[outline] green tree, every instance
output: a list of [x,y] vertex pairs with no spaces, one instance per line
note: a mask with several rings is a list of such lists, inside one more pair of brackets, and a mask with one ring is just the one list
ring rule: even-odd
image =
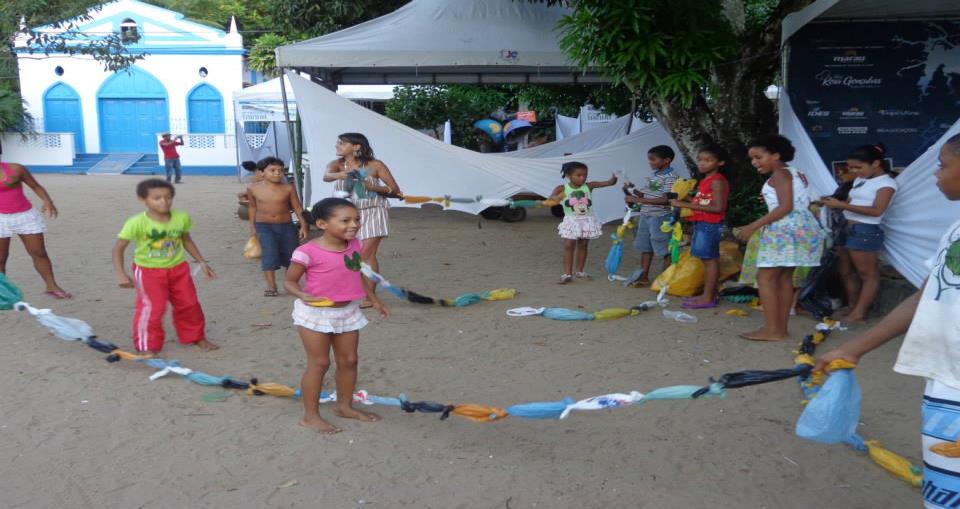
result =
[[256,39],[255,43],[249,52],[247,60],[248,66],[253,69],[271,75],[276,73],[276,66],[275,51],[277,47],[285,45],[291,42],[287,37],[279,34],[268,33],[262,35]]
[[746,159],[745,145],[752,136],[777,131],[776,105],[765,96],[764,90],[778,79],[780,30],[784,16],[809,4],[812,0],[595,0],[528,0],[534,2],[566,5],[572,10],[560,23],[562,49],[580,66],[597,66],[616,83],[623,84],[635,92],[669,131],[690,163],[699,146],[713,141],[729,148],[733,155],[732,167],[735,179],[753,185],[756,178]]

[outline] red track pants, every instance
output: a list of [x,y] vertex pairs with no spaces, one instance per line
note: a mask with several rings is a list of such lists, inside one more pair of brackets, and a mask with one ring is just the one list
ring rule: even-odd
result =
[[173,310],[172,318],[179,342],[183,344],[191,344],[205,339],[205,321],[187,261],[174,267],[161,269],[133,266],[136,289],[136,300],[133,324],[133,341],[135,350],[139,352],[149,351],[157,352],[162,349],[165,337],[163,326],[163,319],[168,301],[172,304]]

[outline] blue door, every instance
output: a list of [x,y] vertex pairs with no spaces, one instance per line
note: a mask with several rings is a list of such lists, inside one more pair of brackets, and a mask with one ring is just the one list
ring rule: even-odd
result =
[[120,71],[105,81],[98,93],[98,106],[101,141],[101,152],[133,152],[156,153],[158,145],[158,134],[169,130],[169,118],[166,91],[161,82],[145,71],[135,66],[125,71]]
[[211,86],[204,83],[195,88],[188,96],[188,128],[190,133],[224,133],[224,114],[223,101],[219,92]]
[[102,135],[102,152],[133,152],[156,153],[158,144],[157,135],[167,130],[168,123],[165,101],[156,99],[100,99],[100,118]]
[[83,125],[83,121],[79,96],[73,88],[63,83],[58,83],[52,87],[44,94],[43,103],[44,131],[52,133],[74,133],[76,153],[84,153],[85,149]]

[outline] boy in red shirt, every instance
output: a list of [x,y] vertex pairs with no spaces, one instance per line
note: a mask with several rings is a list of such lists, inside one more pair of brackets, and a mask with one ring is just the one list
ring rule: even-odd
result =
[[171,139],[171,133],[162,133],[162,139],[159,143],[164,156],[164,164],[167,183],[171,181],[172,174],[175,172],[175,183],[182,183],[182,173],[180,157],[175,147],[184,145],[183,137],[178,135],[175,139]]

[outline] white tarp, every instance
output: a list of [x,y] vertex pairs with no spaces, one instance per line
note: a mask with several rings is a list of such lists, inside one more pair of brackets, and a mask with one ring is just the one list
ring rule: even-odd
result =
[[[520,192],[532,192],[546,197],[562,181],[559,170],[564,161],[580,160],[591,168],[590,180],[606,180],[614,170],[622,169],[630,180],[638,182],[652,173],[646,163],[646,152],[651,146],[674,143],[662,129],[641,129],[602,147],[570,157],[520,159],[482,154],[445,144],[335,95],[322,87],[296,76],[289,77],[300,104],[305,142],[313,163],[305,193],[305,201],[311,203],[332,195],[332,185],[321,181],[327,162],[334,159],[334,143],[341,132],[361,132],[367,136],[378,158],[388,165],[404,192],[409,195],[499,198],[507,198]],[[624,206],[622,193],[619,186],[597,190],[594,194],[594,208],[599,218],[605,222],[622,217]],[[479,213],[485,206],[478,204],[452,204],[451,208],[473,214]],[[682,176],[687,173],[681,159],[674,165]],[[391,201],[392,205],[407,206],[400,201]]]
[[945,141],[952,136],[960,133],[959,119],[940,139],[915,161],[905,168],[897,178],[898,190],[883,219],[882,226],[885,233],[884,251],[886,260],[890,263],[913,284],[918,287],[929,274],[923,262],[935,253],[939,240],[948,227],[960,217],[960,203],[947,200],[936,186],[934,173],[938,167],[939,152]]
[[391,13],[334,33],[276,48],[277,67],[291,67],[310,71],[328,81],[340,83],[527,83],[602,82],[601,78],[574,65],[559,48],[557,22],[570,11],[563,7],[512,0],[414,0]]
[[780,133],[791,140],[796,149],[796,153],[791,165],[805,173],[810,183],[811,199],[815,200],[821,197],[830,195],[837,189],[837,184],[830,171],[826,166],[808,134],[795,114],[787,94],[783,93],[779,99],[780,119]]
[[565,138],[579,134],[581,132],[580,119],[579,117],[569,117],[561,115],[556,115],[555,119],[556,127],[556,140],[561,140]]

